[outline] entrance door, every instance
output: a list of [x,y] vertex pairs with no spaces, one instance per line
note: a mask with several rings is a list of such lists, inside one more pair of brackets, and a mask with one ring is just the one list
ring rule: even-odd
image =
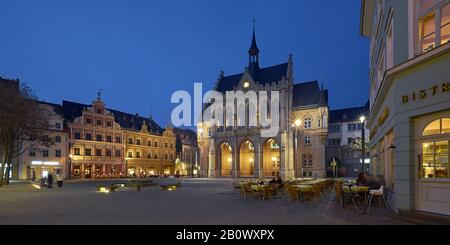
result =
[[92,167],[90,166],[86,166],[85,168],[84,175],[85,173],[85,178],[90,179],[91,177],[92,171]]
[[422,135],[417,142],[416,147],[417,156],[416,160],[418,164],[417,168],[416,187],[416,209],[422,211],[446,215],[450,215],[450,173],[449,169],[450,147],[450,118],[444,118],[435,121],[429,124],[422,133]]

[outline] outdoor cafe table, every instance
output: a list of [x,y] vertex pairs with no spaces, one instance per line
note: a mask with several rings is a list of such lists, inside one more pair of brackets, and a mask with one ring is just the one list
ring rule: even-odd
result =
[[313,190],[313,186],[309,185],[293,185],[292,187],[296,189],[298,190],[296,191],[311,191]]
[[264,190],[265,187],[269,185],[252,185],[251,188],[251,190],[256,192]]
[[365,186],[359,186],[353,185],[355,186],[343,186],[342,188],[344,192],[350,192],[350,190],[354,192],[367,192],[369,191],[369,187]]

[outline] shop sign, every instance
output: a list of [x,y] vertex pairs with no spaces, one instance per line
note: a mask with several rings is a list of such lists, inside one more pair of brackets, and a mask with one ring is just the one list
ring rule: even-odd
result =
[[383,111],[381,115],[378,120],[378,126],[381,126],[383,123],[384,125],[384,123],[388,117],[390,112],[389,110],[390,109],[386,107]]
[[402,96],[402,103],[405,104],[409,103],[411,101],[422,100],[428,97],[429,96],[434,96],[440,93],[445,93],[450,92],[450,82],[445,82],[447,83],[442,83],[441,85],[437,85],[430,87],[427,89],[423,89],[419,91],[413,92],[409,95],[406,95]]

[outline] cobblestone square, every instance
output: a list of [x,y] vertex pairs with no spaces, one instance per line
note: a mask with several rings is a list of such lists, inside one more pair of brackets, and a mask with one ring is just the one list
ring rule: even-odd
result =
[[[103,224],[132,225],[136,224],[161,225],[341,225],[408,224],[387,214],[380,208],[373,208],[369,214],[360,214],[351,206],[343,208],[332,200],[332,194],[326,195],[319,201],[301,202],[288,202],[287,197],[264,201],[256,199],[249,199],[245,200],[237,193],[233,191],[231,180],[219,179],[180,179],[181,187],[174,191],[166,191],[158,186],[146,188],[139,192],[134,189],[123,189],[113,193],[101,193],[96,190],[98,185],[125,182],[120,180],[108,181],[66,181],[61,189],[56,188],[40,190],[30,184],[16,183],[0,190],[0,224],[25,224],[30,225],[43,224],[54,225],[87,224],[99,225]],[[162,180],[154,180],[160,184],[177,182],[178,180]]]

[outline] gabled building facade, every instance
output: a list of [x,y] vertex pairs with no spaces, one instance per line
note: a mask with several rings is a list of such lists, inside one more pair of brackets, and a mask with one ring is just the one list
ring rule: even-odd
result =
[[[204,123],[198,124],[198,142],[200,150],[200,159],[201,169],[206,170],[209,177],[224,177],[228,178],[249,177],[259,178],[280,176],[285,179],[306,176],[325,177],[325,143],[327,134],[328,118],[328,91],[320,88],[317,81],[301,84],[295,84],[292,54],[288,58],[287,62],[270,67],[262,68],[259,61],[259,49],[256,42],[255,32],[253,31],[252,43],[248,52],[249,56],[249,62],[244,72],[234,75],[226,76],[221,72],[214,90],[221,93],[241,91],[245,92],[253,91],[257,94],[261,91],[274,91],[279,92],[279,133],[273,137],[262,137],[261,131],[265,128],[259,124],[255,128],[249,121],[253,115],[249,115],[249,110],[246,109],[246,119],[239,119],[236,114],[231,118],[224,118],[224,122],[232,122],[232,123],[211,127]],[[302,121],[302,125],[294,129],[293,124],[297,120]],[[235,103],[236,112],[242,108]],[[246,120],[240,123],[236,120]],[[249,107],[248,102],[245,107]]]

